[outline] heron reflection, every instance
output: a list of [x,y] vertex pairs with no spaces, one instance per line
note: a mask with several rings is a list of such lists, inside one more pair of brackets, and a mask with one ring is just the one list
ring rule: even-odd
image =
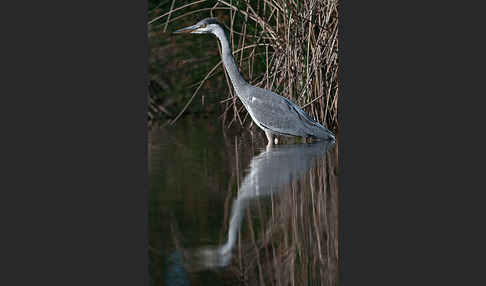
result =
[[244,212],[252,200],[258,198],[274,194],[287,189],[283,187],[300,178],[310,169],[315,166],[318,159],[322,159],[326,154],[328,150],[334,143],[326,141],[309,144],[283,145],[271,147],[267,146],[266,150],[252,159],[249,168],[248,172],[241,184],[239,192],[237,196],[233,202],[229,227],[226,243],[214,249],[205,248],[200,250],[197,254],[202,261],[199,261],[207,267],[219,267],[228,265],[231,259],[231,253],[236,243],[239,230],[244,216]]

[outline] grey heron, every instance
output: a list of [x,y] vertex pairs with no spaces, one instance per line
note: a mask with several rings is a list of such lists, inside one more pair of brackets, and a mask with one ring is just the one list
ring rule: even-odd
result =
[[[268,90],[263,89],[249,84],[240,73],[233,57],[232,51],[226,36],[224,30],[215,18],[206,18],[191,26],[177,30],[172,33],[212,34],[217,37],[220,43],[222,51],[222,58],[223,64],[230,78],[236,94],[250,115],[254,123],[265,132],[269,145],[274,143],[274,136],[292,136],[308,138],[313,138],[334,141],[335,137],[330,131],[311,117],[297,105],[288,99]],[[275,142],[279,142],[276,138]]]

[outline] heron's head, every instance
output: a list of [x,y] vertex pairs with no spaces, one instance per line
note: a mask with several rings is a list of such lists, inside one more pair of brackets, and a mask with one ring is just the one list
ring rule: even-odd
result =
[[213,33],[216,29],[220,27],[219,22],[215,19],[217,18],[207,18],[200,21],[194,25],[177,30],[172,33],[187,33],[200,34]]

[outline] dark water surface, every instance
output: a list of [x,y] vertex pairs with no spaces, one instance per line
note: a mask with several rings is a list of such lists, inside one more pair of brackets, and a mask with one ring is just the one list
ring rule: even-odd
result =
[[149,132],[149,272],[151,285],[338,285],[338,208],[337,165],[338,143],[286,144],[268,148],[263,132],[224,130],[218,119],[180,119],[174,127],[155,128]]

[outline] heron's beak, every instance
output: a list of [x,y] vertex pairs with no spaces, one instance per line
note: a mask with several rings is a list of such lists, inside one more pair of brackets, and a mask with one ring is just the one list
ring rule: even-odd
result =
[[174,31],[173,34],[182,33],[190,33],[195,30],[199,28],[197,25],[195,25],[187,27]]

